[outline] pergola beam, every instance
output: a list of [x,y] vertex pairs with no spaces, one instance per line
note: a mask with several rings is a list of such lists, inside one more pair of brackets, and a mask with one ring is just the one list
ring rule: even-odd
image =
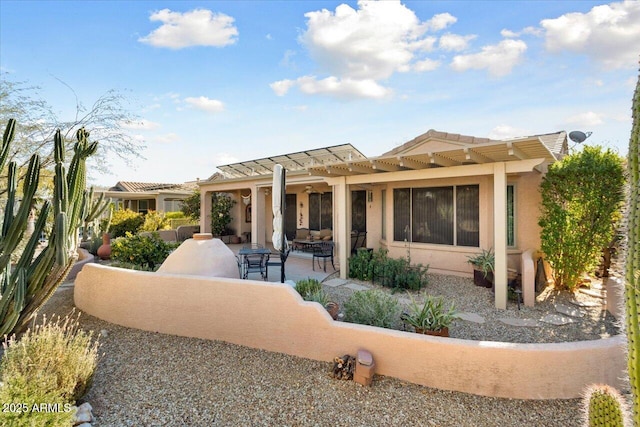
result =
[[443,156],[437,153],[433,153],[429,152],[428,154],[430,161],[431,164],[448,167],[461,165],[460,164],[460,162],[454,160]]
[[351,162],[348,162],[347,164],[349,172],[355,172],[369,174],[369,173],[373,173],[376,171],[373,168]]
[[411,169],[423,169],[428,167],[428,164],[407,157],[401,156],[397,156],[398,161],[400,166]]
[[403,168],[398,165],[392,164],[387,162],[383,162],[378,160],[370,160],[371,165],[374,170],[379,170],[387,172],[391,172],[398,171],[403,170],[401,169]]
[[477,164],[488,163],[492,161],[493,160],[489,158],[468,147],[466,147],[463,151],[465,155],[466,160],[468,160],[472,161]]
[[527,158],[526,154],[511,142],[507,142],[506,146],[507,146],[509,156],[515,157],[521,160],[525,159]]

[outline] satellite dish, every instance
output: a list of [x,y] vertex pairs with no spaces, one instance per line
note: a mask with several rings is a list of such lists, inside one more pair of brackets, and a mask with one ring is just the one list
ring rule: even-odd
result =
[[585,141],[592,133],[592,132],[573,131],[569,133],[569,137],[573,142],[577,143],[581,143]]

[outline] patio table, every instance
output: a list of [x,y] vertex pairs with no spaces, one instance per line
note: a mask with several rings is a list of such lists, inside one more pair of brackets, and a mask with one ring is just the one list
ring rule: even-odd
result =
[[238,255],[242,257],[243,261],[241,265],[242,269],[241,274],[241,278],[246,279],[249,273],[246,269],[248,262],[247,257],[253,255],[261,255],[263,258],[260,267],[260,272],[264,279],[266,270],[266,264],[268,260],[271,253],[270,249],[262,247],[260,248],[255,248],[243,247],[238,251]]

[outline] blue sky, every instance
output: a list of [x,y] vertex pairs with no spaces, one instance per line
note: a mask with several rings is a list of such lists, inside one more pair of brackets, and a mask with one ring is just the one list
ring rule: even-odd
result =
[[565,130],[593,131],[588,143],[604,145],[626,155],[631,125],[631,100],[638,75],[640,48],[640,2],[564,1],[339,1],[219,1],[215,2],[163,1],[0,1],[0,68],[12,80],[41,86],[41,95],[63,119],[75,114],[75,97],[69,85],[83,104],[89,105],[110,89],[122,90],[131,101],[130,108],[141,120],[126,125],[132,136],[146,145],[136,169],[114,157],[110,174],[92,176],[93,184],[111,185],[118,181],[181,182],[210,177],[217,165],[350,142],[368,156],[377,156],[431,129],[482,137],[504,138]]

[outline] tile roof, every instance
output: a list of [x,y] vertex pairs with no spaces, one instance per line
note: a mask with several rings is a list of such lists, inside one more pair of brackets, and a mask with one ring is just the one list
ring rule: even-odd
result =
[[114,186],[109,189],[109,191],[136,192],[168,191],[189,191],[196,188],[194,185],[186,184],[151,183],[120,181]]

